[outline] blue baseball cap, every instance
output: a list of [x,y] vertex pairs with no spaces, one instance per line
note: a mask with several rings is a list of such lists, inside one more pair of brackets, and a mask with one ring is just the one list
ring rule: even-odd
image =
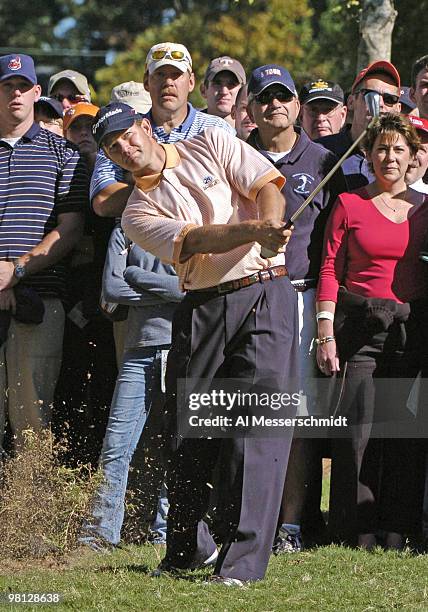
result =
[[34,103],[35,110],[41,110],[45,106],[49,107],[59,119],[63,117],[63,108],[61,103],[57,100],[53,98],[45,96],[41,96],[35,104]]
[[101,107],[94,119],[92,130],[94,138],[99,148],[102,146],[102,142],[109,133],[125,130],[133,125],[136,120],[142,119],[145,116],[136,112],[134,108],[124,103],[111,103]]
[[283,86],[289,90],[293,95],[297,97],[297,91],[293,80],[289,72],[282,66],[274,64],[270,64],[268,65],[264,65],[253,70],[248,83],[248,96],[253,98],[259,95],[268,87],[274,84],[278,84]]
[[33,58],[27,55],[17,54],[11,54],[0,57],[0,81],[16,76],[20,76],[30,81],[33,85],[37,85],[37,80]]

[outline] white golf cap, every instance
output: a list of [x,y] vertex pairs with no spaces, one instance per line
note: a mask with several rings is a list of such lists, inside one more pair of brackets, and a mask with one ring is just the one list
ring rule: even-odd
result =
[[150,94],[144,87],[143,83],[132,81],[127,81],[116,86],[112,89],[110,102],[122,102],[127,104],[134,108],[138,113],[145,114],[149,111],[152,105]]
[[146,61],[146,70],[151,74],[160,67],[166,65],[170,65],[174,66],[184,73],[187,71],[192,72],[192,61],[191,56],[187,48],[183,44],[169,42],[165,42],[154,45],[147,54]]

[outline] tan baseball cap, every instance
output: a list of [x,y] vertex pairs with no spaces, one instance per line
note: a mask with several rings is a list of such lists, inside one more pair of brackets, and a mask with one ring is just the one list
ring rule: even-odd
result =
[[204,82],[210,82],[218,73],[226,71],[230,72],[235,75],[236,78],[241,85],[246,83],[246,76],[245,71],[241,63],[237,60],[228,56],[220,56],[222,57],[215,58],[210,62],[204,76]]
[[50,78],[48,86],[48,94],[50,97],[53,87],[61,80],[67,80],[71,82],[76,88],[80,94],[84,95],[90,102],[91,96],[89,85],[86,77],[82,74],[76,71],[72,70],[65,70],[52,75]]
[[155,45],[151,48],[146,57],[146,69],[150,75],[151,74],[160,67],[166,65],[170,65],[174,66],[184,73],[187,71],[192,72],[192,58],[187,48],[183,44],[168,42],[163,42]]
[[149,111],[152,105],[150,94],[144,87],[143,83],[132,81],[127,81],[116,86],[112,89],[110,102],[122,102],[127,104],[136,110],[138,113],[145,114]]

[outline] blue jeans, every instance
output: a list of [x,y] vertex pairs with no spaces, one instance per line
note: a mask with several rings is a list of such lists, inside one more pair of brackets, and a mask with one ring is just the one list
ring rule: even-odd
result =
[[[161,393],[161,352],[170,346],[131,349],[125,352],[117,380],[101,455],[100,463],[103,470],[104,482],[96,494],[92,514],[93,522],[85,524],[82,542],[89,542],[92,536],[101,538],[112,544],[118,544],[120,540],[120,533],[124,517],[124,505],[130,462],[144,428],[147,417],[154,400],[158,401]],[[166,520],[168,505],[165,488],[163,485],[159,498],[157,515],[150,529],[155,542],[163,542],[166,538]]]

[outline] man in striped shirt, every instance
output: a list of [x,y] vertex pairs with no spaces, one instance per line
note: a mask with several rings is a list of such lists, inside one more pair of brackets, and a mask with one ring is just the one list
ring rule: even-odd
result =
[[[222,118],[198,111],[188,102],[188,95],[195,87],[195,79],[192,69],[192,60],[189,52],[185,46],[180,44],[165,42],[153,46],[148,53],[146,60],[145,86],[151,95],[152,107],[147,117],[150,121],[154,137],[159,142],[172,144],[195,136],[208,127],[219,127],[234,135],[234,129]],[[133,189],[133,179],[104,155],[104,151],[99,151],[91,183],[91,199],[94,211],[101,216],[120,216]]]
[[37,82],[33,59],[25,55],[9,55],[0,57],[0,310],[16,312],[16,285],[29,287],[44,300],[44,321],[38,325],[21,323],[12,317],[6,340],[0,350],[0,384],[3,390],[0,401],[0,445],[2,441],[6,410],[18,448],[22,442],[22,431],[30,427],[36,430],[49,424],[54,390],[61,362],[64,315],[61,299],[64,287],[64,259],[79,239],[82,231],[82,206],[87,196],[87,175],[76,148],[65,140],[34,123],[34,104],[40,97],[41,89]]

